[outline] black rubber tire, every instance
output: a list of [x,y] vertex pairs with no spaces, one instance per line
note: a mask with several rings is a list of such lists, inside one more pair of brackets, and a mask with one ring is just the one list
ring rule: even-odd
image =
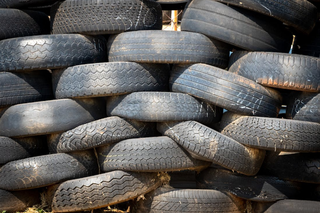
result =
[[319,167],[320,161],[320,157],[318,153],[302,153],[282,152],[278,153],[268,152],[267,156],[261,169],[262,173],[270,175],[279,177],[281,179],[287,180],[307,183],[320,184],[320,172]]
[[45,141],[45,138],[41,137],[33,137],[16,139],[14,140],[10,138],[6,137],[0,136],[0,164],[5,164],[11,161],[39,155],[47,154],[47,149]]
[[95,209],[113,205],[119,203],[136,198],[137,197],[153,190],[160,186],[164,180],[166,180],[167,176],[166,174],[148,173],[135,173],[120,171],[116,171],[79,179],[67,181],[61,184],[57,189],[53,197],[52,208],[53,212],[66,212],[83,211]]
[[201,213],[216,213],[227,212],[240,213],[244,212],[245,208],[245,201],[239,198],[231,197],[221,192],[216,190],[190,189],[173,189],[162,187],[146,195],[146,199],[141,199],[134,205],[133,209],[133,213],[147,213],[145,212],[160,213],[194,212]]
[[276,117],[280,109],[282,99],[280,93],[272,89],[266,88],[250,80],[243,77],[209,65],[201,64],[195,64],[188,66],[175,66],[171,72],[170,83],[170,89],[175,92],[181,92],[186,93],[228,110],[242,114],[251,115]]
[[0,122],[0,135],[10,137],[19,137],[37,135],[43,135],[66,131],[76,127],[80,125],[100,118],[105,117],[105,107],[104,100],[96,99],[82,99],[78,100],[64,99],[54,100],[30,103],[14,105],[7,109],[1,117]]
[[215,114],[212,107],[208,104],[200,101],[186,94],[167,92],[136,92],[128,95],[108,97],[107,102],[107,114],[109,115],[123,117],[129,119],[133,119],[141,121],[152,122],[174,121],[191,120],[195,120],[204,123],[210,123],[214,118]]
[[138,91],[168,91],[168,84],[170,67],[167,65],[145,64],[140,64],[132,62],[111,62],[107,63],[101,63],[82,65],[71,67],[65,70],[53,71],[53,88],[56,98],[72,98],[95,97],[99,97],[125,94]]
[[116,116],[112,116],[85,124],[77,127],[62,134],[57,145],[57,152],[68,152],[72,151],[89,149],[95,147],[109,145],[126,139],[142,137],[146,137],[155,135],[155,125],[152,123],[146,123],[133,120],[126,120]]
[[[221,133],[247,146],[259,149],[274,151],[301,152],[320,152],[320,124],[303,121],[297,121],[289,119],[271,118],[248,116],[242,116],[231,122],[222,129]],[[222,120],[229,119],[227,118],[222,118]]]
[[144,30],[162,30],[162,12],[160,4],[153,1],[127,0],[91,0],[89,5],[87,0],[67,0],[58,6],[57,10],[53,11],[55,13],[52,23],[52,33],[56,34],[77,33],[93,35],[102,34],[117,34],[125,31]]
[[312,31],[316,23],[317,17],[317,13],[318,13],[317,9],[313,4],[306,0],[294,0],[290,1],[284,0],[277,0],[276,2],[272,0],[218,0],[216,1],[224,3],[228,5],[233,5],[239,7],[257,12],[277,19],[282,22],[291,27],[296,31],[301,33],[308,34]]
[[30,102],[41,101],[46,100],[53,99],[53,94],[51,82],[51,73],[44,71],[33,71],[35,72],[25,73],[21,72],[17,73],[7,72],[0,72],[0,107],[10,106],[11,105]]
[[77,34],[71,35],[42,35],[8,39],[0,41],[0,71],[29,71],[34,70],[57,69],[80,64],[99,62],[106,61],[105,40],[103,37],[95,37],[85,36]]
[[185,121],[187,122],[175,123],[158,123],[158,131],[174,140],[191,154],[195,158],[201,160],[209,161],[234,171],[247,175],[255,175],[259,170],[263,162],[265,154],[265,151],[252,148],[246,147],[234,140],[221,134],[218,132],[194,121]]
[[200,63],[204,63],[223,68],[227,68],[230,47],[227,45],[219,41],[211,39],[199,33],[172,31],[146,31],[126,32],[110,37],[108,43],[108,53],[109,61],[132,61],[144,63],[176,63],[181,64]]
[[184,10],[186,6],[191,0],[152,0],[160,4],[163,11],[164,10]]
[[291,33],[285,29],[281,22],[268,17],[262,17],[254,12],[240,8],[228,6],[218,2],[209,0],[197,0],[190,3],[183,16],[181,26],[181,31],[189,31],[201,33],[208,36],[243,49],[254,51],[272,51],[289,52],[290,47],[293,38]]
[[1,178],[0,181],[0,189],[15,191],[42,187],[65,181],[71,179],[79,178],[87,176],[98,174],[98,167],[95,155],[94,155],[93,151],[81,151],[79,152],[75,152],[68,154],[62,153],[39,156],[10,162],[6,164],[1,168],[0,173]]
[[287,200],[282,200],[275,203],[268,208],[264,213],[299,213],[303,212],[314,213],[318,213],[320,208],[320,203],[319,201],[299,200],[295,200],[285,199]]
[[315,122],[320,123],[320,94],[318,93],[298,92],[291,95],[287,105],[286,114],[287,118],[290,119],[306,121]]
[[297,199],[302,198],[301,191],[302,185],[299,183],[288,181],[282,180],[276,177],[259,175],[258,176],[250,177],[238,174],[227,170],[215,168],[211,167],[205,170],[204,170],[197,175],[197,187],[207,189],[212,189],[233,194],[238,197],[243,199],[248,200],[260,202],[271,202],[284,199]]
[[36,190],[31,190],[15,192],[11,192],[3,190],[0,189],[0,211],[3,212],[21,212],[25,211],[28,207],[32,207],[33,205],[41,203],[40,202],[40,195],[38,191]]
[[318,22],[311,33],[309,34],[311,35],[296,35],[295,41],[295,45],[293,47],[293,51],[291,51],[295,54],[299,54],[317,57],[320,57],[320,23],[318,19]]
[[0,27],[1,25],[0,34],[0,40],[17,37],[29,36],[43,34],[49,34],[49,19],[47,15],[43,13],[34,11],[23,11],[15,9],[0,9]]
[[316,92],[320,92],[320,74],[318,70],[320,69],[320,58],[307,56],[283,53],[263,52],[239,52],[237,51],[230,56],[236,58],[229,61],[236,61],[230,66],[229,71],[247,78],[265,86],[283,89]]
[[49,5],[59,0],[30,0],[26,1],[16,0],[0,0],[0,8],[24,8],[30,6],[36,6]]
[[181,147],[171,139],[165,136],[161,136],[159,137],[153,137],[133,139],[128,139],[113,145],[97,148],[98,156],[101,172],[107,172],[115,170],[131,171],[138,172],[164,172],[186,170],[195,170],[199,171],[211,165],[209,162],[198,160],[193,158]]

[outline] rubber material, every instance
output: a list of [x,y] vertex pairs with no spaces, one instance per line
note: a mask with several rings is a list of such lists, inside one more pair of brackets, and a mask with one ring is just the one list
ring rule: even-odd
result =
[[33,71],[35,72],[25,73],[21,72],[17,73],[7,72],[0,72],[0,107],[8,106],[16,104],[46,100],[53,99],[53,94],[51,82],[51,76],[49,72],[43,71]]
[[217,0],[220,2],[224,3],[228,5],[233,5],[239,7],[257,12],[262,14],[268,16],[275,18],[282,22],[291,27],[296,31],[306,34],[310,33],[314,27],[317,19],[317,8],[310,2],[306,0],[294,0],[290,1],[284,0],[279,0],[275,1],[271,0],[238,0]]
[[320,204],[320,202],[318,201],[298,200],[292,200],[286,199],[288,200],[282,200],[277,202],[269,207],[265,212],[266,213],[298,213],[302,212],[315,213],[319,212]]
[[291,51],[295,54],[299,54],[311,56],[316,57],[320,57],[320,24],[319,19],[318,21],[312,32],[311,31],[310,35],[297,35],[296,37],[295,44],[293,47],[293,51]]
[[229,71],[247,78],[265,86],[284,89],[314,92],[320,92],[320,75],[318,71],[320,68],[320,59],[315,57],[283,53],[263,52],[239,52],[237,51],[232,54],[231,58],[233,57],[238,60],[231,59],[230,61],[236,61],[230,66]]
[[182,148],[171,139],[168,137],[163,136],[159,137],[153,137],[133,139],[128,139],[120,142],[114,145],[106,146],[97,149],[101,172],[105,172],[112,171],[117,169],[125,171],[146,172],[162,172],[186,170],[201,170],[209,166],[209,162],[194,159]]
[[29,6],[36,6],[49,5],[57,1],[58,0],[30,0],[26,1],[16,0],[0,0],[0,7],[3,8],[21,8]]
[[96,99],[83,99],[79,100],[63,99],[58,100],[54,100],[30,103],[14,105],[7,109],[1,117],[0,120],[0,135],[10,137],[19,137],[37,135],[43,135],[66,131],[76,127],[80,125],[100,118],[105,117],[105,107],[104,100]]
[[[43,34],[49,34],[49,20],[47,15],[41,12],[31,11],[23,11],[15,9],[0,9],[0,27],[1,25],[0,34],[0,40],[17,37],[29,36]],[[1,6],[1,1],[0,4]]]
[[98,174],[98,169],[97,162],[94,153],[91,151],[84,151],[80,152],[74,152],[71,154],[67,154],[63,153],[39,156],[10,162],[6,164],[1,168],[0,173],[1,178],[0,181],[0,188],[7,190],[22,190],[42,187],[68,180]]
[[[255,148],[274,151],[303,152],[315,152],[320,151],[320,124],[302,121],[297,121],[289,119],[269,118],[245,116],[242,116],[231,123],[222,129],[221,133],[247,146]],[[223,120],[229,118],[221,118]]]
[[280,109],[282,99],[280,93],[272,89],[266,88],[246,78],[240,76],[215,67],[203,64],[193,64],[195,65],[183,66],[175,66],[171,72],[170,83],[170,89],[175,92],[180,92],[189,94],[225,109],[242,114],[259,116],[276,117]]
[[81,125],[62,134],[57,145],[57,152],[67,152],[79,150],[89,149],[95,147],[113,144],[122,140],[139,137],[146,137],[155,135],[155,125],[151,123],[145,123],[133,120],[126,120],[116,116],[112,116]]
[[257,13],[240,8],[228,6],[218,2],[209,0],[197,0],[190,3],[183,16],[181,26],[181,31],[188,31],[197,32],[235,46],[242,49],[253,51],[272,51],[289,52],[290,46],[293,38],[291,33],[285,29],[282,23],[269,17],[259,15]]
[[263,162],[265,154],[265,151],[244,146],[231,138],[227,137],[212,129],[194,121],[185,121],[187,122],[175,123],[159,123],[157,128],[159,132],[171,138],[189,152],[196,159],[209,161],[245,175],[255,175],[259,170]]
[[167,92],[136,92],[128,95],[111,97],[107,99],[107,114],[110,115],[143,121],[152,122],[172,121],[193,120],[205,123],[210,123],[214,118],[214,112],[212,107],[206,103],[198,100],[186,94]]
[[77,33],[93,35],[102,34],[117,34],[125,31],[142,30],[162,30],[162,12],[160,4],[152,1],[128,0],[91,0],[89,5],[86,0],[66,0],[59,6],[55,12],[52,24],[52,33],[56,34]]
[[36,70],[57,69],[80,64],[90,63],[106,61],[105,40],[103,37],[95,37],[85,36],[77,34],[71,35],[42,35],[8,39],[0,41],[0,71],[27,71]]
[[199,33],[171,31],[163,31],[155,30],[153,31],[141,31],[121,33],[121,34],[110,37],[108,43],[108,55],[109,61],[133,61],[143,63],[168,63],[181,64],[200,63],[204,63],[223,68],[227,68],[230,47],[227,45],[219,41],[211,39]]
[[99,63],[75,66],[68,68],[65,70],[53,71],[53,86],[56,98],[72,98],[95,97],[100,97],[125,94],[138,91],[164,91],[168,90],[168,83],[170,67],[167,65],[143,64],[139,64],[132,62],[111,62],[107,63]]
[[242,175],[226,170],[209,167],[208,169],[204,170],[197,175],[197,186],[201,188],[218,190],[223,192],[230,193],[238,197],[243,199],[248,200],[259,202],[271,202],[284,199],[298,199],[303,197],[301,188],[303,187],[300,183],[282,180],[276,177],[259,175],[252,177]]
[[158,175],[155,173],[133,173],[121,171],[120,170],[111,172],[89,177],[63,182],[57,189],[53,198],[52,209],[55,212],[64,212],[83,211],[95,209],[113,205],[119,203],[135,198],[159,187],[167,177],[165,174]]
[[143,213],[147,212],[160,213],[192,212],[204,213],[217,212],[229,212],[240,213],[244,211],[245,207],[245,201],[241,199],[235,197],[231,198],[227,195],[219,191],[213,190],[189,189],[167,189],[163,187],[158,189],[154,192],[152,192],[146,195],[146,199],[141,199],[133,208],[133,213]]
[[17,192],[11,192],[3,190],[0,189],[0,211],[3,212],[22,212],[26,210],[27,208],[40,203],[40,195],[38,191],[34,190],[23,191]]

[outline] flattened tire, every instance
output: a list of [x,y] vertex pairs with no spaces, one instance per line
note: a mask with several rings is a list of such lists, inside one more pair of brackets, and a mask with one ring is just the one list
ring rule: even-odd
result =
[[265,151],[252,148],[246,147],[234,140],[221,134],[218,132],[195,121],[185,121],[187,122],[175,123],[158,123],[158,131],[174,140],[191,154],[195,158],[201,160],[209,161],[220,165],[231,170],[233,170],[246,175],[255,175],[259,170],[263,162],[265,155]]
[[153,1],[127,0],[91,0],[89,5],[86,0],[66,0],[54,10],[52,26],[52,30],[53,34],[79,33],[92,35],[103,34],[117,34],[125,31],[144,30],[162,30],[162,12],[160,4]]
[[14,191],[19,190],[23,190],[42,187],[50,185],[68,180],[98,174],[98,169],[97,162],[94,153],[91,151],[82,151],[69,154],[62,153],[46,155],[19,160],[10,162],[1,167],[0,172],[1,177],[0,182],[0,188],[2,189]]
[[316,92],[320,92],[320,75],[319,71],[320,67],[320,58],[315,57],[283,53],[263,52],[246,52],[238,51],[231,55],[230,61],[236,61],[230,66],[229,71],[252,80],[262,85],[282,89]]
[[205,123],[210,123],[214,118],[214,110],[209,104],[200,101],[186,94],[167,92],[136,92],[128,95],[108,97],[107,102],[107,114],[110,115],[123,117],[129,119],[133,119],[141,121],[152,122],[175,121],[190,120],[194,120]]
[[170,91],[186,93],[206,101],[207,102],[228,110],[242,114],[251,115],[271,117],[276,117],[280,109],[282,97],[281,97],[280,93],[272,89],[266,88],[258,84],[251,80],[215,67],[203,64],[196,64],[188,66],[175,66],[171,72],[170,83]]
[[281,22],[268,17],[262,17],[253,12],[240,8],[228,6],[218,2],[209,0],[197,0],[190,3],[183,16],[181,26],[181,30],[201,33],[207,36],[249,51],[267,51],[288,52],[293,38],[290,32],[285,29]]
[[101,172],[107,172],[117,170],[140,172],[162,172],[186,170],[201,170],[209,166],[209,162],[198,160],[193,158],[181,147],[168,137],[164,136],[159,137],[153,137],[133,139],[128,139],[113,145],[101,147],[97,149]]
[[77,34],[71,35],[46,35],[32,36],[17,38],[7,39],[0,41],[0,71],[30,71],[35,70],[58,69],[80,64],[91,63],[106,61],[106,57],[105,46],[106,42],[104,38],[100,37],[96,38]]
[[166,179],[166,175],[158,175],[155,173],[135,173],[120,171],[116,171],[79,179],[67,181],[60,185],[55,192],[52,203],[52,210],[55,212],[66,212],[83,211],[95,209],[113,205],[119,203],[136,198],[137,197],[155,189],[161,185],[163,180]]
[[96,97],[100,97],[125,94],[140,91],[167,91],[169,86],[168,85],[169,73],[170,69],[168,65],[142,64],[131,62],[111,62],[107,63],[100,63],[81,65],[67,68],[66,70],[57,70],[53,72],[53,86],[56,98],[73,98]]
[[108,43],[108,53],[109,61],[133,61],[143,63],[178,63],[176,64],[204,63],[223,68],[227,67],[230,47],[227,45],[219,41],[211,39],[199,33],[171,31],[137,31],[135,32],[128,32],[110,37]]
[[105,116],[105,108],[104,101],[99,99],[82,99],[77,101],[69,99],[61,99],[59,100],[54,100],[22,104],[12,106],[6,110],[0,119],[0,135],[10,137],[19,137],[37,135],[43,135],[67,131],[80,125],[100,118]]

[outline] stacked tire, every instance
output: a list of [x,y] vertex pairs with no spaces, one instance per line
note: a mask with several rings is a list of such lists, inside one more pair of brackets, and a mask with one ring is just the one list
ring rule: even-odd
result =
[[[320,145],[317,95],[320,90],[319,58],[304,55],[288,54],[293,35],[304,37],[311,33],[317,21],[317,8],[307,0],[292,1],[280,0],[281,7],[271,1],[247,0],[243,1],[231,0],[156,1],[148,0],[82,0],[48,1],[34,0],[26,2],[8,0],[0,2],[0,85],[0,211],[22,211],[35,205],[46,204],[51,212],[78,212],[99,209],[104,211],[159,212],[317,212],[319,207],[318,168]],[[162,9],[179,7],[186,4],[180,31],[162,31]],[[279,110],[286,104],[286,116],[279,114]]]

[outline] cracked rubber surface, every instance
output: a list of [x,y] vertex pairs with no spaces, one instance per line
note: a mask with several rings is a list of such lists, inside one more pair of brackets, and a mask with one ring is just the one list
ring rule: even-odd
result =
[[255,81],[260,84],[265,86],[283,89],[303,91],[316,92],[320,92],[320,74],[318,71],[320,68],[320,58],[293,54],[266,52],[246,52],[238,51],[231,55],[230,61],[236,61],[230,66],[229,71]]
[[89,5],[86,0],[67,0],[58,6],[58,8],[53,13],[52,32],[55,34],[78,33],[95,35],[100,34],[117,34],[125,31],[144,30],[162,30],[162,12],[160,4],[152,1],[128,0],[91,0]]
[[263,162],[265,154],[265,151],[244,146],[231,138],[227,137],[212,129],[194,121],[185,121],[187,122],[175,123],[158,123],[158,131],[171,138],[189,152],[193,157],[197,159],[209,161],[220,165],[231,170],[233,170],[246,175],[255,175],[259,170]]
[[287,118],[297,120],[307,121],[320,123],[320,97],[319,93],[297,92],[295,93],[290,95],[289,100],[287,106],[286,114]]
[[116,171],[79,179],[67,181],[60,185],[55,192],[52,205],[52,210],[56,212],[65,212],[82,211],[95,209],[113,205],[119,203],[136,198],[137,197],[155,189],[161,185],[163,180],[164,175],[153,173],[136,173],[126,172],[118,170]]
[[[43,34],[49,34],[50,31],[49,28],[50,23],[47,15],[41,12],[31,11],[23,11],[16,9],[0,9],[0,27],[1,25],[0,34],[0,40],[17,37],[29,36]],[[0,3],[1,6],[1,0]]]
[[232,5],[246,9],[250,10],[275,18],[284,23],[288,25],[300,33],[309,34],[312,30],[315,25],[317,18],[317,8],[310,2],[306,0],[294,0],[290,1],[284,0],[276,0],[278,1],[270,0],[225,0],[217,0],[220,2],[224,3],[228,5]]
[[208,104],[200,101],[186,94],[169,92],[136,92],[128,95],[108,97],[107,102],[107,114],[110,115],[143,121],[152,122],[172,121],[193,120],[205,123],[210,123],[214,118],[215,114],[212,107]]
[[66,131],[88,122],[98,119],[105,116],[105,107],[104,100],[96,99],[83,99],[79,100],[63,99],[58,100],[53,100],[22,104],[12,106],[6,110],[0,119],[0,135],[10,137],[19,137],[37,135],[43,135]]
[[80,152],[75,152],[68,154],[63,153],[46,155],[19,160],[10,162],[1,167],[0,172],[1,179],[0,180],[0,188],[7,190],[22,190],[43,187],[68,180],[98,174],[98,169],[97,162],[94,153],[91,151],[82,151]]
[[207,189],[211,189],[218,190],[224,192],[230,193],[238,197],[243,199],[248,200],[259,202],[273,202],[278,200],[287,199],[298,199],[304,197],[301,195],[302,189],[301,191],[302,186],[300,183],[282,180],[276,177],[271,176],[259,175],[252,177],[242,175],[223,169],[209,167],[209,168],[200,172],[196,177],[197,181],[197,187]]
[[140,64],[132,62],[111,62],[107,63],[99,63],[75,66],[68,68],[65,70],[53,71],[53,86],[56,98],[72,98],[95,97],[100,97],[125,94],[138,91],[167,91],[169,86],[168,85],[169,73],[170,69],[168,65],[144,64]]
[[[274,151],[303,152],[315,152],[320,151],[320,124],[311,122],[291,120],[291,119],[268,118],[260,117],[242,116],[231,122],[222,129],[221,133],[247,146],[261,149]],[[224,123],[229,118],[228,118],[221,118]]]
[[240,213],[244,211],[245,207],[245,201],[239,198],[229,196],[221,192],[216,190],[194,189],[178,189],[168,188],[162,187],[146,195],[145,194],[146,199],[141,199],[134,205],[133,210],[134,213],[143,213],[147,212],[158,213],[165,213],[188,212],[208,213],[223,212],[227,212]]
[[155,31],[146,31],[126,32],[110,37],[108,43],[108,53],[109,61],[132,61],[144,63],[178,63],[176,64],[204,63],[223,68],[227,68],[230,47],[227,45],[219,41],[211,39],[199,33],[171,31]]
[[3,164],[16,160],[25,158],[38,155],[46,154],[47,150],[45,138],[41,137],[33,137],[25,138],[13,139],[6,137],[0,136],[0,165]]
[[88,149],[99,146],[108,145],[127,139],[141,137],[146,137],[151,136],[155,134],[155,125],[151,123],[146,123],[133,120],[126,120],[116,116],[112,116],[91,122],[77,127],[62,134],[59,141],[57,145],[57,152],[69,152],[71,151]]
[[40,195],[38,191],[36,190],[29,190],[16,192],[12,192],[0,189],[0,211],[11,212],[22,212],[26,210],[27,208],[40,203]]
[[0,72],[0,107],[13,105],[23,103],[39,101],[53,99],[53,94],[51,82],[51,73],[44,71],[33,71],[35,72],[25,73]]
[[181,26],[181,31],[188,31],[197,32],[243,49],[253,51],[273,51],[288,52],[293,38],[290,32],[286,30],[282,23],[269,17],[259,15],[257,13],[240,8],[228,6],[218,2],[209,0],[198,0],[190,3],[183,16]]
[[145,172],[179,171],[182,170],[201,170],[209,166],[209,162],[198,160],[193,158],[181,147],[171,139],[165,136],[161,136],[159,137],[154,137],[131,139],[124,140],[114,145],[101,147],[97,150],[101,171],[106,172],[119,169],[120,170],[128,171]]
[[106,61],[105,43],[105,39],[101,37],[96,38],[77,34],[71,35],[44,35],[7,39],[0,41],[0,71],[27,71],[36,70],[55,69],[67,67],[80,64],[99,62]]
[[175,66],[171,72],[170,83],[170,89],[175,92],[179,92],[186,93],[206,101],[210,103],[233,112],[237,112],[241,114],[261,116],[272,117],[276,117],[280,109],[282,97],[279,92],[262,86],[246,78],[215,67],[203,64],[195,64],[188,66]]

